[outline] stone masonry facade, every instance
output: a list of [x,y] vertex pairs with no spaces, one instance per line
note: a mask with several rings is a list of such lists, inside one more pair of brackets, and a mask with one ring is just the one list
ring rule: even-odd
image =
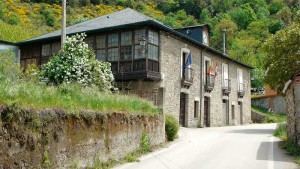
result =
[[[173,114],[179,121],[180,103],[180,93],[184,93],[186,95],[185,118],[185,127],[191,127],[204,126],[204,96],[208,97],[210,101],[209,106],[210,126],[226,126],[223,122],[224,114],[222,105],[223,99],[228,100],[228,105],[229,125],[238,125],[251,123],[251,99],[250,68],[244,66],[205,50],[192,44],[167,33],[163,31],[160,31],[160,71],[163,79],[159,81],[150,81],[130,82],[129,88],[133,89],[143,89],[147,90],[156,89],[161,89],[162,95],[163,96],[161,105],[164,114]],[[215,81],[214,89],[209,93],[204,90],[204,58],[210,58],[215,64],[218,63],[219,67]],[[182,87],[181,82],[182,52],[192,53],[192,63],[191,67],[194,71],[194,77],[192,85],[188,88]],[[228,96],[224,96],[222,92],[222,63],[227,63],[229,68],[229,79],[231,79],[231,92]],[[241,69],[243,72],[243,82],[245,85],[245,95],[242,97],[238,97],[237,90],[238,90],[237,69]],[[242,122],[239,122],[238,105],[239,101],[242,105]],[[195,117],[194,109],[196,100],[200,109]]]

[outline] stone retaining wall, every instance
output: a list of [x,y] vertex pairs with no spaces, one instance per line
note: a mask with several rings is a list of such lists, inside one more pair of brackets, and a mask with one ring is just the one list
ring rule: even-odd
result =
[[38,113],[31,110],[19,110],[15,108],[0,107],[0,169],[5,168],[69,168],[73,166],[81,167],[90,167],[94,166],[95,162],[104,162],[110,159],[119,159],[124,158],[127,154],[140,148],[140,141],[142,133],[146,133],[152,146],[165,142],[164,119],[164,114],[152,115],[136,115],[120,113],[113,113],[109,114],[93,112],[83,112],[76,115],[69,115],[60,110],[45,110]]

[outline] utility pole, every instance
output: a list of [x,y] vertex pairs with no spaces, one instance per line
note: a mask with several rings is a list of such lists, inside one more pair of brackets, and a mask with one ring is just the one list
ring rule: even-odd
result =
[[66,0],[62,0],[62,22],[61,37],[61,50],[63,50],[63,46],[65,42],[66,36]]

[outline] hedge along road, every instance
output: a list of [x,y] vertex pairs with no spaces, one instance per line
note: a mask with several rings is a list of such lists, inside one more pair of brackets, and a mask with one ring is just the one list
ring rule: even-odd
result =
[[278,145],[280,140],[272,136],[272,134],[276,127],[276,124],[252,124],[254,125],[227,127],[208,128],[198,129],[181,128],[179,134],[179,138],[167,147],[154,152],[139,158],[140,162],[130,163],[115,167],[115,169],[296,169],[300,168],[297,164],[294,163],[292,158],[285,154],[285,151],[280,149]]

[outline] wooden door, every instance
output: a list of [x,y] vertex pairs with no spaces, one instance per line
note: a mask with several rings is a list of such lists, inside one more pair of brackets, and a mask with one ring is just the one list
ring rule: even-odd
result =
[[184,127],[185,125],[185,119],[186,103],[186,95],[183,93],[181,93],[180,96],[180,109],[179,120],[179,124]]
[[228,104],[228,100],[225,100],[224,98],[223,103],[223,107],[222,105],[223,109],[223,125],[229,125],[229,115]]
[[208,97],[204,97],[204,120],[203,118],[205,127],[210,127],[210,120],[209,115],[210,117],[209,113],[210,109],[209,111],[209,98]]
[[238,111],[239,117],[239,124],[242,125],[243,123],[243,109],[242,102],[238,102],[238,109],[239,113]]

